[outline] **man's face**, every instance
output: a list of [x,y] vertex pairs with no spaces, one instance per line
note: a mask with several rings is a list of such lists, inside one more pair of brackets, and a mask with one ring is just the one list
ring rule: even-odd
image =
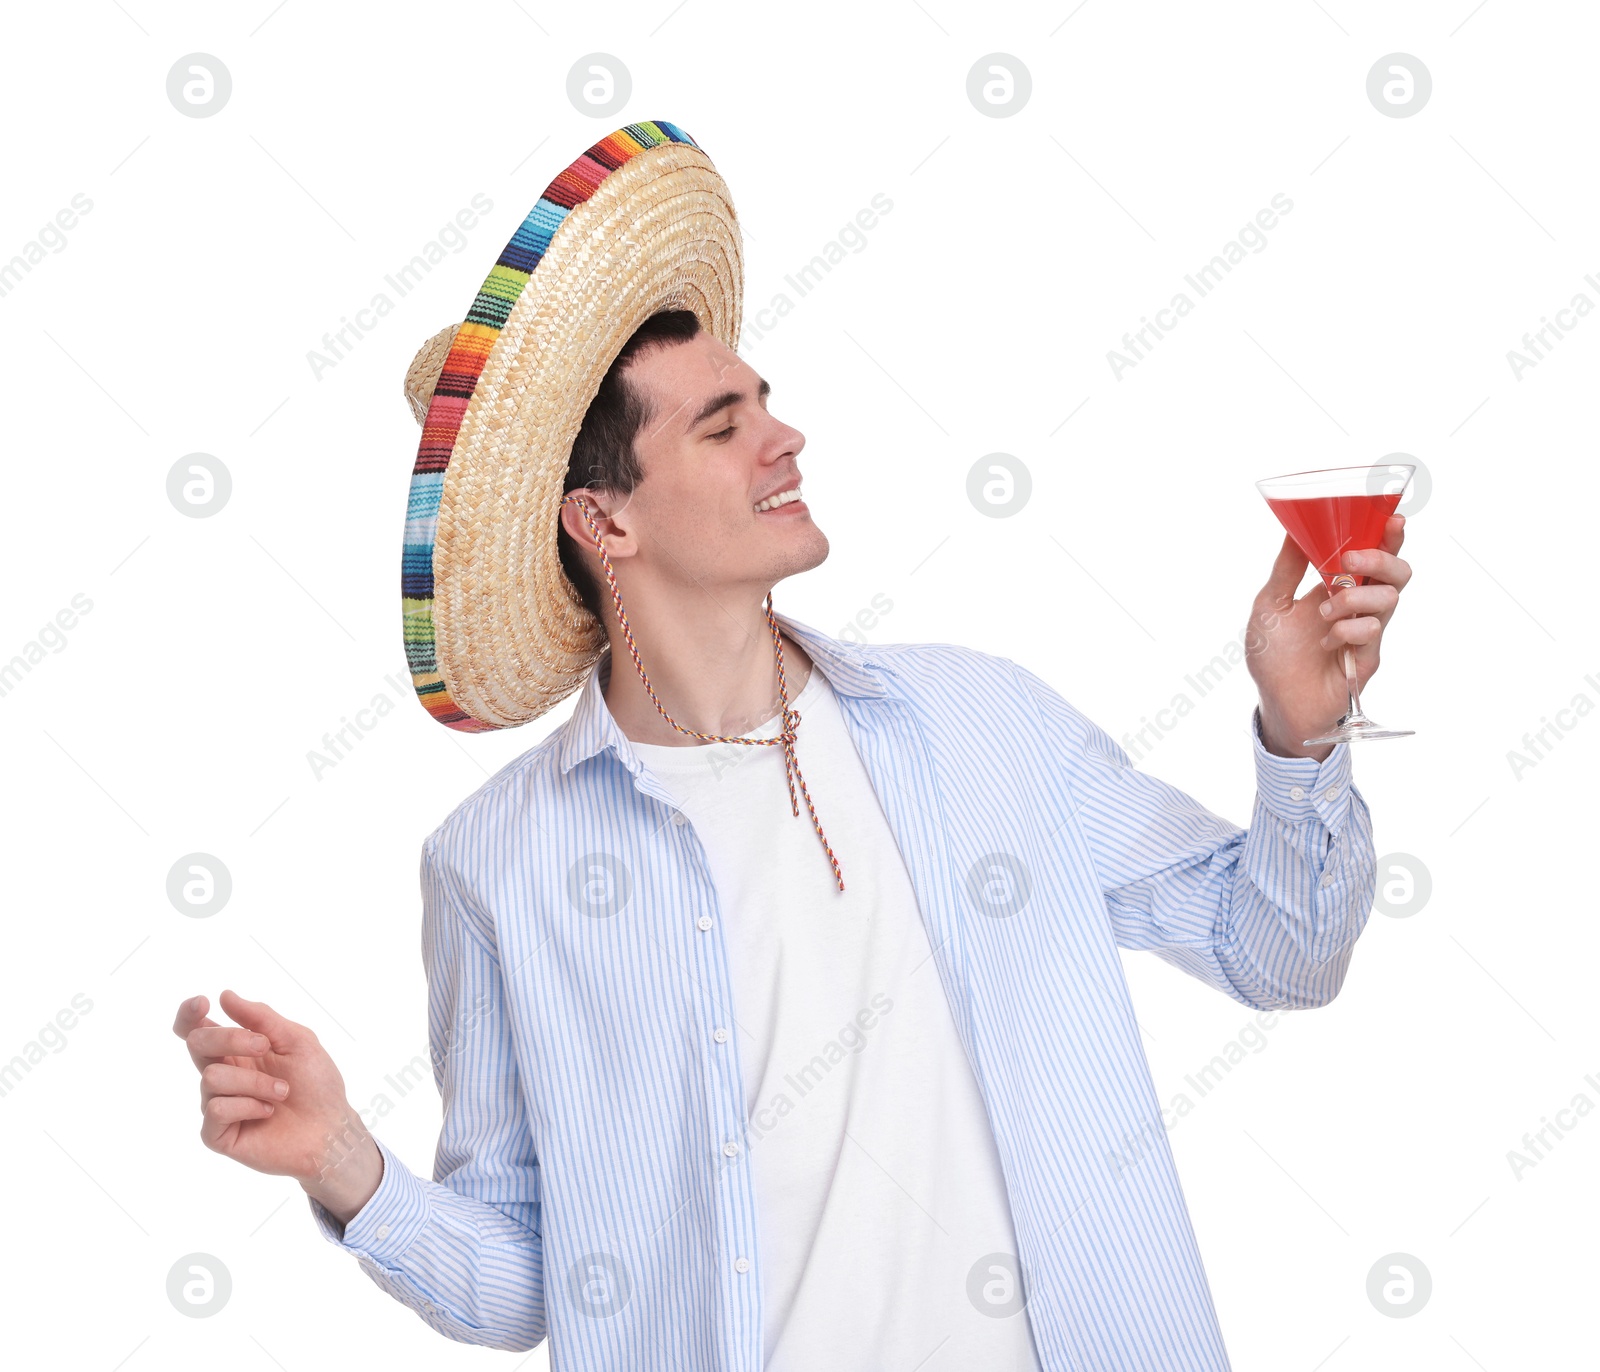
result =
[[[801,500],[758,511],[765,498],[799,485],[798,458],[805,436],[768,413],[768,383],[713,335],[703,330],[689,341],[656,347],[638,358],[626,372],[629,383],[645,397],[651,410],[635,445],[644,478],[630,496],[598,491],[596,500],[608,518],[596,519],[627,603],[627,587],[709,596],[726,605],[743,594],[761,600],[776,582],[822,563],[830,546]],[[609,604],[604,576],[587,523],[574,505],[562,513],[567,529],[579,540]]]

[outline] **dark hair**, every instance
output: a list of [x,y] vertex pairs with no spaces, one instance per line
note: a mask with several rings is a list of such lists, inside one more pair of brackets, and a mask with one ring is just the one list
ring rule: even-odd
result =
[[[653,314],[634,331],[609,368],[573,442],[562,495],[583,486],[628,495],[644,478],[633,444],[651,415],[650,399],[626,379],[629,365],[647,351],[693,339],[702,329],[694,311],[672,310]],[[586,608],[601,619],[601,596],[610,590],[602,585],[603,575],[591,575],[590,565],[563,526],[559,528],[558,549],[564,570],[579,591]],[[586,530],[585,546],[591,546]]]

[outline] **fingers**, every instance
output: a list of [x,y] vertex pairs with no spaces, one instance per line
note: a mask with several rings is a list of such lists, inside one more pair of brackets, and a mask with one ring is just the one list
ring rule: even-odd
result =
[[206,1146],[216,1151],[226,1151],[218,1145],[232,1127],[243,1121],[268,1118],[275,1110],[271,1102],[261,1101],[245,1096],[217,1095],[206,1101],[203,1107],[204,1118],[201,1129],[201,1137]]
[[208,1021],[190,1031],[186,1038],[191,1057],[197,1068],[202,1070],[210,1064],[229,1056],[240,1057],[257,1057],[269,1051],[269,1040],[249,1029],[228,1025],[218,1025]]
[[1358,646],[1376,644],[1382,633],[1382,622],[1374,616],[1357,616],[1338,620],[1330,625],[1328,631],[1320,641],[1322,648],[1333,648],[1341,645]]
[[1362,575],[1370,581],[1391,584],[1398,588],[1404,588],[1411,576],[1411,566],[1393,553],[1380,549],[1359,549],[1345,552],[1342,556],[1342,570]]
[[1356,614],[1371,614],[1386,622],[1397,606],[1399,591],[1393,584],[1374,583],[1357,587],[1343,588],[1335,592],[1322,603],[1321,612],[1325,619],[1337,620]]
[[1381,542],[1383,550],[1392,554],[1398,552],[1405,536],[1405,516],[1398,514],[1392,514],[1387,518]]
[[220,1096],[237,1096],[272,1102],[284,1100],[289,1093],[289,1083],[268,1073],[253,1068],[214,1062],[207,1065],[201,1072],[201,1107],[203,1111],[211,1100]]
[[174,1032],[180,1037],[187,1037],[189,1031],[204,1021],[207,1004],[206,996],[199,995],[181,1003],[176,1014],[173,1025]]

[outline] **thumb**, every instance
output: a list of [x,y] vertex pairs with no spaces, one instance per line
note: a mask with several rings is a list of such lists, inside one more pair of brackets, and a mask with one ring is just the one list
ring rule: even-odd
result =
[[1292,600],[1295,591],[1310,561],[1291,535],[1286,534],[1262,593],[1272,598],[1276,604],[1285,604]]
[[294,1024],[265,1003],[247,1000],[231,990],[220,992],[219,1005],[238,1025],[264,1035],[269,1039],[273,1051],[282,1053],[287,1050]]

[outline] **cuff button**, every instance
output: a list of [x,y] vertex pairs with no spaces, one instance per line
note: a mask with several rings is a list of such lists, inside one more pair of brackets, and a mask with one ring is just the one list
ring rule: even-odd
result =
[[1306,793],[1303,787],[1296,785],[1290,789],[1289,794],[1291,798],[1298,801],[1305,798]]

